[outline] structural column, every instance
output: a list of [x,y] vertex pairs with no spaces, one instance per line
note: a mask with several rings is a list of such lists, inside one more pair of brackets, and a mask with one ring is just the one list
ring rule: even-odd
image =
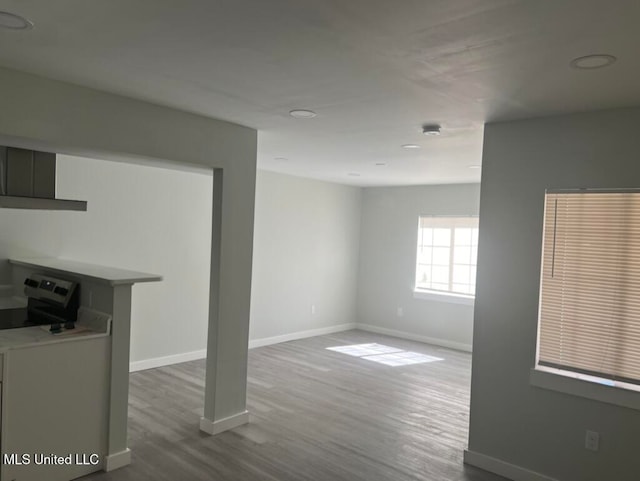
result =
[[[200,423],[200,429],[209,434],[216,434],[248,422],[249,414],[246,408],[246,389],[251,279],[254,197],[239,199],[237,194],[243,190],[235,188],[233,181],[242,177],[229,175],[229,169],[214,169],[213,184],[213,196],[209,324],[207,350],[204,416]],[[255,172],[254,181],[252,193],[255,187]]]

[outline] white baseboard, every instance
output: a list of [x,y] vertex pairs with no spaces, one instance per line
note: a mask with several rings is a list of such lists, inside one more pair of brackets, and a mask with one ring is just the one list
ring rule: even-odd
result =
[[[327,327],[294,332],[282,335],[252,340],[249,341],[249,349],[261,347],[295,340],[324,335],[355,329],[359,329],[380,334],[431,344],[468,352],[472,350],[471,345],[435,338],[415,334],[361,323],[346,323]],[[206,358],[206,349],[134,362],[130,362],[130,372],[134,372],[149,369]]]
[[356,323],[347,323],[338,325],[321,328],[307,330],[271,337],[252,340],[249,341],[249,349],[260,347],[296,340],[329,334],[354,329],[356,329]]
[[367,324],[357,323],[355,327],[357,329],[391,336],[425,343],[467,352],[472,352],[472,347],[471,345],[448,340],[424,336],[402,331],[395,330]]
[[130,363],[130,372],[139,371],[159,367],[206,358],[207,352],[205,348],[204,350],[195,351],[173,355],[162,357],[133,362]]
[[514,481],[557,481],[556,479],[541,474],[506,462],[492,457],[469,450],[464,450],[464,463],[507,478]]
[[[356,323],[347,323],[328,327],[295,332],[277,336],[253,340],[249,341],[249,349],[295,340],[345,331],[356,328]],[[207,351],[206,349],[196,351],[132,362],[130,364],[130,372],[134,372],[149,369],[206,358]]]
[[130,464],[131,462],[131,452],[129,448],[124,449],[126,450],[116,453],[105,456],[104,461],[104,471],[111,471]]
[[249,422],[249,412],[245,410],[245,411],[216,421],[212,421],[204,417],[200,418],[200,430],[208,434],[213,435],[232,429]]

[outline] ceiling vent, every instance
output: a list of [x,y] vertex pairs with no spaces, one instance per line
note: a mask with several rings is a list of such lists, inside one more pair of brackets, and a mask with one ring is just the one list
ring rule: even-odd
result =
[[87,211],[87,201],[82,201],[56,199],[56,153],[42,152],[10,147],[0,147],[0,208],[26,209]]

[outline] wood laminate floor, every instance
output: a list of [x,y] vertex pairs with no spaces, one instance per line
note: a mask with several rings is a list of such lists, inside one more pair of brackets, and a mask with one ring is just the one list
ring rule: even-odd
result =
[[[471,356],[466,353],[361,331],[348,331],[255,349],[249,351],[248,392],[249,424],[212,437],[198,432],[199,419],[202,414],[205,365],[203,360],[133,373],[130,380],[129,443],[133,456],[132,465],[109,473],[99,472],[81,479],[95,481],[160,481],[164,480],[279,481],[498,481],[502,478],[462,464],[462,454],[467,442],[470,371]],[[438,362],[392,367],[325,349],[330,346],[375,343],[441,358]]]

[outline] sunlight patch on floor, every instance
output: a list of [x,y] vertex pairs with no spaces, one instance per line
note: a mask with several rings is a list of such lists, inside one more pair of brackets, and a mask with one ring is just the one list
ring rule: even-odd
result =
[[371,343],[369,344],[364,344],[330,347],[326,349],[357,357],[369,356],[373,355],[398,352],[402,352],[403,350],[375,343]]
[[394,367],[401,366],[439,361],[444,360],[441,358],[403,350],[388,346],[375,343],[364,344],[329,347],[325,349],[337,352]]

